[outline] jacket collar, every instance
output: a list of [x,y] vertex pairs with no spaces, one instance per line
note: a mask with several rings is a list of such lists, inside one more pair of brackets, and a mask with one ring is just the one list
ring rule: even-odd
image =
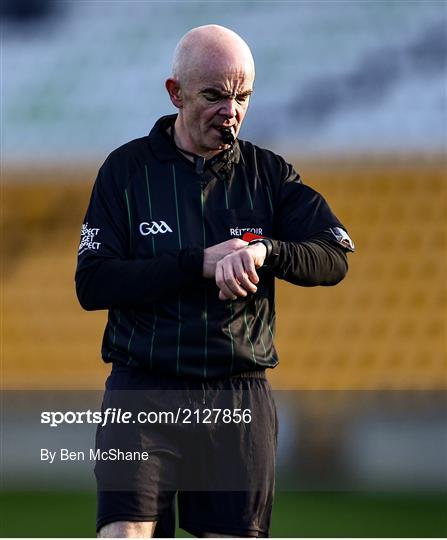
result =
[[[177,117],[177,114],[162,116],[155,124],[149,134],[149,142],[153,152],[158,160],[163,161],[168,161],[181,159],[185,159],[175,146],[166,130],[172,125],[173,125]],[[237,163],[240,161],[240,148],[237,138],[231,150],[222,153],[223,156],[226,152],[228,155],[228,162]]]

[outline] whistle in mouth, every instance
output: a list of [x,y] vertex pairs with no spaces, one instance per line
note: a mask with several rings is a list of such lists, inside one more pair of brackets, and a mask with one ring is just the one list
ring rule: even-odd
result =
[[231,127],[226,127],[228,128],[222,128],[221,132],[222,138],[223,143],[231,145],[235,143],[235,138],[233,134],[233,131]]

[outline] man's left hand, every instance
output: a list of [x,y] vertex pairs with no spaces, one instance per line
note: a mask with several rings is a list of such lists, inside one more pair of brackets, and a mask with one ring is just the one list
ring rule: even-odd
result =
[[261,243],[255,243],[232,253],[224,257],[217,263],[215,277],[216,283],[220,290],[219,295],[219,300],[234,300],[238,297],[245,297],[249,293],[255,293],[257,289],[256,285],[259,281],[259,277],[256,270],[263,265],[267,252],[266,246]]

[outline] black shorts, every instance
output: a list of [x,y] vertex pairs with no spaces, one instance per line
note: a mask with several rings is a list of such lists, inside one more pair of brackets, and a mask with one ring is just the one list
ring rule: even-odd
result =
[[[107,424],[97,428],[96,447],[106,459],[97,459],[95,468],[98,490],[97,531],[106,524],[116,521],[157,521],[156,536],[173,536],[175,528],[174,501],[177,494],[180,527],[198,537],[204,532],[241,536],[268,537],[274,492],[274,479],[277,438],[277,416],[270,385],[263,370],[225,379],[203,381],[155,376],[143,371],[123,366],[114,366],[106,384],[102,411],[131,412],[133,420],[126,424]],[[121,456],[136,456],[136,459],[109,459],[111,449],[122,451]],[[135,420],[138,414],[150,424]]]

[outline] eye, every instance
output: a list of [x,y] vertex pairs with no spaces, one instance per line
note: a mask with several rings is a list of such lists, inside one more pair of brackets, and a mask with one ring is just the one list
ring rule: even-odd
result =
[[251,94],[252,93],[243,93],[245,94],[240,94],[236,96],[236,101],[241,104],[246,102],[248,101]]
[[221,99],[221,95],[215,92],[207,91],[202,94],[205,98],[208,101],[213,103],[218,101]]

